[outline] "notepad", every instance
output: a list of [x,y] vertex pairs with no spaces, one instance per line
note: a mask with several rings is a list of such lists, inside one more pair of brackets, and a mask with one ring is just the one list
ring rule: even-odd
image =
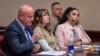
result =
[[62,55],[66,53],[66,51],[44,51],[36,54],[47,55]]

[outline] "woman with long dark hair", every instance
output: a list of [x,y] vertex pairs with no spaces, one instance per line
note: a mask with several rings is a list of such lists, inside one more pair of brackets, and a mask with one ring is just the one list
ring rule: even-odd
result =
[[77,8],[69,7],[64,11],[61,21],[59,22],[59,26],[58,24],[57,28],[55,32],[55,34],[57,41],[58,45],[61,51],[62,50],[66,50],[67,48],[68,43],[68,39],[69,39],[71,35],[73,35],[75,40],[75,45],[88,44],[92,41],[91,40],[87,34],[85,32],[79,22],[79,18],[80,14],[78,9]]

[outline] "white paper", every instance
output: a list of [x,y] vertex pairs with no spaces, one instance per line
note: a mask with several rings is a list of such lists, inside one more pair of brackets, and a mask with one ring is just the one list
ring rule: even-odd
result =
[[47,55],[64,55],[62,54],[66,53],[66,51],[44,51],[36,54]]

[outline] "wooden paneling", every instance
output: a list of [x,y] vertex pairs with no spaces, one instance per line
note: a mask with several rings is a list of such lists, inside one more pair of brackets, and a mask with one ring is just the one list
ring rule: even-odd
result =
[[0,26],[0,35],[3,35],[6,28],[6,26]]
[[6,28],[5,26],[0,26],[0,49],[3,49],[3,45],[4,35],[3,37],[4,33],[4,32]]
[[85,30],[88,35],[89,35],[92,40],[92,42],[100,42],[100,31],[89,30]]
[[[90,30],[85,30],[88,35],[89,35],[93,42],[100,42],[100,31]],[[3,40],[3,37],[2,39],[5,29],[7,28],[4,26],[0,26],[0,36],[1,34],[0,40]]]

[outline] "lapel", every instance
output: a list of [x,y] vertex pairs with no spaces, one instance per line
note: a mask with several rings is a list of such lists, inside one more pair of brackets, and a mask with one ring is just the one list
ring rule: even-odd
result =
[[17,31],[21,34],[22,38],[25,38],[23,39],[27,40],[24,32],[21,27],[19,23],[15,20],[16,28],[17,26]]
[[31,27],[27,27],[28,30],[31,35],[31,37],[33,33]]

